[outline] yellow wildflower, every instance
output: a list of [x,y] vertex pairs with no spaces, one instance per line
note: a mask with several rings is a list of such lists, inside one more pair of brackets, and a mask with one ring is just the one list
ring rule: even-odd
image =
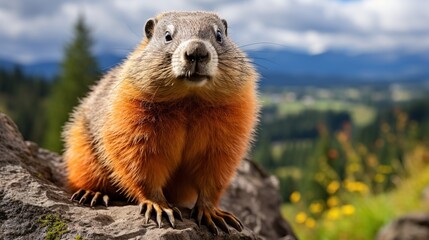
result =
[[376,167],[378,164],[378,160],[376,155],[374,154],[369,154],[367,158],[366,157],[366,161],[368,165],[368,166],[372,167]]
[[361,166],[357,163],[351,163],[347,168],[349,172],[358,172],[361,168]]
[[316,225],[316,221],[312,218],[310,217],[306,219],[305,224],[308,228],[313,229]]
[[333,207],[338,205],[340,201],[338,197],[332,196],[333,197],[329,197],[327,201],[327,205],[332,208]]
[[348,216],[353,215],[355,211],[355,207],[354,206],[350,204],[345,204],[347,205],[343,205],[341,208],[341,211],[343,215]]
[[334,194],[339,189],[340,185],[338,181],[333,181],[329,183],[327,187],[327,192],[330,194]]
[[365,183],[361,182],[357,182],[357,186],[356,190],[359,192],[364,193],[368,192],[369,190],[368,186]]
[[299,192],[295,191],[290,195],[290,200],[292,203],[296,203],[300,201],[301,197],[301,194]]
[[378,183],[383,183],[385,180],[385,175],[381,174],[376,174],[374,177],[374,181]]
[[345,186],[348,191],[352,192],[356,192],[365,193],[369,191],[368,187],[365,183],[357,181],[347,181],[346,183],[345,181]]
[[327,215],[327,219],[332,220],[336,220],[340,218],[341,216],[341,212],[339,208],[337,207],[333,208],[332,208],[328,210]]
[[317,202],[312,202],[314,203],[311,203],[309,207],[310,211],[311,212],[316,214],[317,213],[323,212],[322,211],[323,209],[323,205],[322,204]]
[[307,219],[307,214],[304,212],[299,212],[295,217],[295,221],[300,224],[306,223],[305,222]]

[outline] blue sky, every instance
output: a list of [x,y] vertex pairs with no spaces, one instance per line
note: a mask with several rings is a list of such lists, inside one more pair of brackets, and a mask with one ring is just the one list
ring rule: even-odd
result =
[[204,10],[217,12],[228,21],[230,27],[229,32],[232,38],[240,45],[253,44],[245,48],[288,47],[314,54],[332,50],[343,50],[351,53],[394,52],[429,52],[429,0],[423,0],[229,0],[177,1],[107,0],[36,0],[0,0],[0,58],[3,58],[24,63],[45,60],[57,60],[61,58],[64,44],[70,40],[74,23],[79,14],[84,14],[92,31],[95,42],[94,52],[99,53],[104,52],[124,54],[132,50],[142,37],[142,28],[147,19],[161,12],[172,10]]

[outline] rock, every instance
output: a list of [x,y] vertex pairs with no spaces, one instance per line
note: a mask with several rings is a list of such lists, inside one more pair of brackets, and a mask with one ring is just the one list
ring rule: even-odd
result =
[[297,239],[290,226],[282,217],[279,210],[282,201],[279,192],[279,182],[277,178],[269,175],[253,162],[249,160],[245,159],[241,164],[238,170],[237,175],[222,198],[220,207],[234,213],[242,220],[243,224],[253,230],[255,233],[268,239],[277,239],[288,236],[290,237],[282,239]]
[[246,227],[241,233],[231,229],[231,235],[223,233],[215,237],[204,226],[200,228],[194,221],[188,218],[189,212],[184,212],[184,222],[178,221],[175,230],[166,224],[161,228],[156,227],[154,221],[144,226],[137,205],[129,205],[91,208],[74,203],[69,200],[70,194],[64,190],[65,171],[61,156],[38,147],[35,143],[24,141],[15,124],[5,115],[0,112],[0,239],[166,239],[297,239],[289,225],[280,215],[279,208],[281,202],[278,192],[278,183],[277,179],[266,174],[252,162],[248,160],[243,161],[236,177],[222,199],[221,207],[236,214],[243,222]]
[[415,240],[425,240],[429,239],[429,215],[426,213],[412,213],[401,217],[393,221],[387,225],[382,228],[378,234],[377,240],[406,240],[410,239]]

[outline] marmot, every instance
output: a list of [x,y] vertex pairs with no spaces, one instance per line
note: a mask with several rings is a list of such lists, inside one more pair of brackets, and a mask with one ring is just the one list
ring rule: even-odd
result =
[[91,207],[101,201],[107,206],[110,197],[122,196],[140,204],[140,210],[146,224],[155,213],[157,225],[161,226],[161,217],[165,213],[171,225],[175,226],[175,216],[182,218],[176,206],[193,208],[191,216],[209,227],[211,231],[217,233],[217,226],[228,233],[228,224],[241,232],[243,225],[233,214],[220,210],[217,206],[222,193],[227,187],[241,160],[245,155],[254,134],[254,129],[258,118],[259,106],[257,99],[257,73],[247,57],[228,37],[227,22],[214,13],[202,12],[168,12],[148,20],[144,26],[145,38],[122,64],[112,70],[94,86],[88,95],[74,111],[64,130],[65,151],[64,156],[66,162],[69,188],[74,192],[72,199],[81,203],[90,202]]

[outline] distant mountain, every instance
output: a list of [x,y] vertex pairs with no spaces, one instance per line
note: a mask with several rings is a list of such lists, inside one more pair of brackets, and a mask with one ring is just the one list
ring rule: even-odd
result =
[[[23,69],[24,73],[30,75],[41,76],[51,80],[59,74],[61,66],[60,62],[54,61],[47,61],[39,62],[28,64],[22,64],[16,63],[2,59],[0,59],[0,68],[5,69],[11,69],[15,66],[19,65]],[[111,68],[122,62],[125,57],[123,56],[119,56],[111,54],[106,54],[97,56],[97,60],[100,68],[104,73]]]
[[22,65],[24,73],[31,75],[35,75],[40,76],[50,79],[51,79],[58,75],[60,67],[60,63],[58,62],[52,62],[54,61],[48,62],[49,61],[45,62],[39,62],[31,64]]
[[98,63],[100,68],[103,72],[105,72],[121,63],[126,57],[127,56],[122,56],[111,54],[103,54],[105,55],[101,55],[97,56]]
[[13,68],[15,64],[12,62],[2,59],[0,59],[0,68],[4,69],[9,70]]
[[[262,76],[261,84],[264,86],[271,86],[305,84],[323,84],[340,83],[345,82],[350,83],[373,82],[412,81],[429,80],[429,54],[425,53],[419,54],[392,54],[384,53],[362,54],[354,55],[341,52],[328,52],[316,55],[311,55],[306,53],[290,50],[283,50],[263,49],[265,50],[249,51],[248,54],[258,69]],[[51,61],[53,62],[39,62],[22,66],[25,73],[33,75],[43,76],[51,79],[59,73],[60,69],[60,63]],[[106,71],[118,64],[122,62],[125,57],[112,54],[104,54],[97,57],[101,70]],[[15,64],[11,62],[0,59],[0,68],[12,68]]]
[[382,81],[387,82],[429,80],[429,54],[390,54],[378,53],[353,55],[340,52],[328,52],[317,55],[311,55],[300,52],[285,50],[274,51],[270,50],[249,52],[248,54],[253,60],[255,64],[262,76],[261,85],[268,85],[311,84],[321,84],[334,81],[357,82],[367,82]]

